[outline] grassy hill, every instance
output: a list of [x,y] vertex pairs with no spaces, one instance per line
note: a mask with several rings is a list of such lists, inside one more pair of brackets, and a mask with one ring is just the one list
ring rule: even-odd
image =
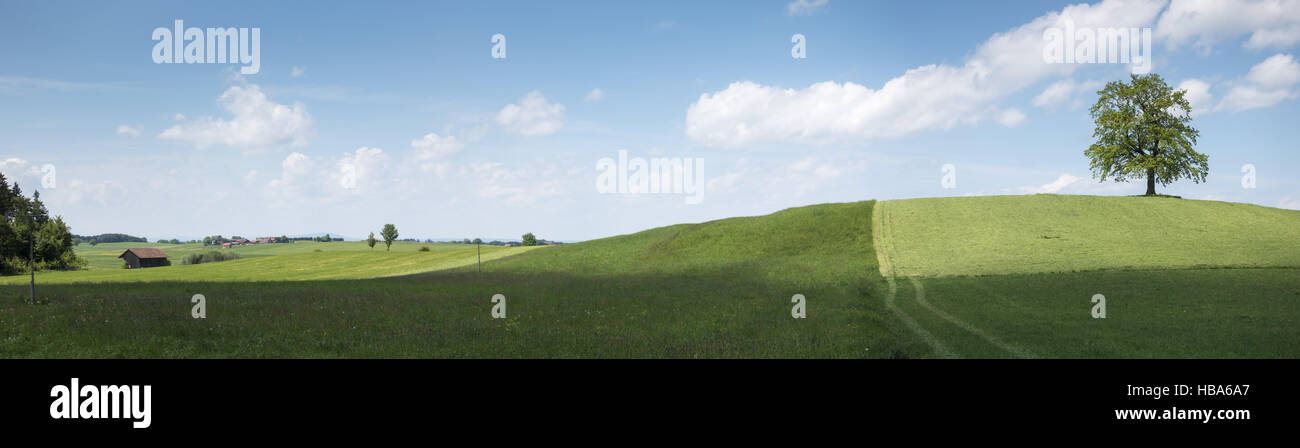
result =
[[[883,281],[877,274],[869,224],[873,201],[800,207],[768,215],[671,226],[618,237],[528,251],[502,249],[480,275],[470,266],[386,279],[291,281],[294,269],[367,275],[354,265],[378,265],[391,274],[393,261],[412,257],[431,257],[416,264],[433,267],[436,256],[458,261],[463,246],[437,247],[433,253],[344,250],[258,257],[207,265],[138,270],[129,277],[114,269],[65,273],[88,278],[105,275],[103,284],[57,283],[57,273],[38,275],[40,305],[24,305],[25,285],[0,286],[0,357],[829,357],[846,358],[921,355],[926,348],[889,317],[882,300]],[[208,301],[208,319],[190,318],[192,294],[204,294]],[[508,318],[492,319],[490,298],[497,293],[508,297]],[[806,296],[807,319],[791,318],[792,295]],[[313,259],[341,261],[331,266],[302,266]],[[267,281],[223,280],[240,275]],[[348,242],[320,245],[343,249]]]
[[1170,198],[1031,195],[916,199],[883,202],[880,207],[888,269],[901,276],[943,276],[1087,271],[1092,270],[1189,268],[1198,267],[1300,267],[1300,211],[1277,209],[1245,204]]
[[[38,275],[38,305],[26,304],[26,276],[0,279],[0,357],[817,357],[1298,357],[1300,348],[1300,268],[1296,268],[1300,213],[1238,204],[1158,198],[1037,196],[924,199],[807,206],[766,215],[670,226],[594,241],[536,249],[484,247],[483,273],[475,272],[473,246],[396,244],[391,254],[356,243],[306,243],[238,248],[244,259],[206,265],[122,271],[115,257],[124,246],[79,247],[97,269]],[[208,319],[190,318],[192,294],[207,296]],[[1099,293],[1108,299],[1107,319],[1092,319],[1090,298]],[[507,318],[493,319],[491,296],[507,296]],[[807,319],[791,318],[792,295],[806,297]],[[173,258],[202,247],[161,245]]]
[[[1300,253],[1300,212],[1242,204],[1169,198],[1033,195],[899,200],[879,203],[873,218],[883,272],[892,286],[889,298],[906,318],[916,323],[912,331],[928,342],[928,356],[961,357],[1126,357],[1165,358],[1204,357],[1300,357]],[[1094,319],[1092,296],[1101,294],[1107,301],[1107,318]]]

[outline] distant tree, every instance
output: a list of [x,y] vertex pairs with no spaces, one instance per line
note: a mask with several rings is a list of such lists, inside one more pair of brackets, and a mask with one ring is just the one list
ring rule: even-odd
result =
[[527,233],[522,236],[522,246],[534,246],[537,244],[537,240],[535,236],[531,233]]
[[281,235],[277,240],[278,243],[288,243],[293,242],[285,235]]
[[370,232],[368,237],[366,241],[369,247],[373,250],[377,242],[377,241],[373,232]]
[[477,245],[478,244],[482,244],[483,242],[481,238],[474,238],[472,242]]
[[1146,195],[1156,195],[1156,183],[1165,186],[1181,178],[1187,178],[1196,183],[1204,182],[1208,173],[1208,157],[1193,150],[1200,133],[1190,125],[1191,107],[1186,97],[1187,90],[1174,90],[1158,75],[1153,73],[1148,75],[1131,75],[1130,82],[1111,81],[1098,94],[1098,99],[1089,112],[1096,125],[1093,136],[1098,140],[1084,152],[1090,158],[1093,175],[1103,181],[1110,177],[1119,183],[1131,178],[1147,177]]
[[472,242],[470,239],[466,238],[461,242],[464,244],[471,244]]
[[392,224],[385,224],[381,231],[381,236],[383,237],[388,250],[391,251],[391,246],[393,242],[398,238],[399,234],[397,228]]

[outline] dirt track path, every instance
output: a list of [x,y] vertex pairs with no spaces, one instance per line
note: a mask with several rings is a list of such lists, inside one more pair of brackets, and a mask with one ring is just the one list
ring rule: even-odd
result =
[[887,281],[889,289],[886,299],[886,307],[903,321],[906,326],[919,336],[933,349],[936,356],[947,358],[961,357],[944,345],[942,341],[925,329],[897,305],[897,277],[907,278],[912,284],[916,302],[924,308],[942,319],[982,339],[990,344],[1021,358],[1035,358],[1031,352],[1007,343],[992,335],[934,306],[926,300],[923,284],[918,278],[908,276],[900,272],[893,256],[896,252],[889,237],[889,230],[891,221],[887,201],[877,201],[873,209],[873,241],[881,273]]

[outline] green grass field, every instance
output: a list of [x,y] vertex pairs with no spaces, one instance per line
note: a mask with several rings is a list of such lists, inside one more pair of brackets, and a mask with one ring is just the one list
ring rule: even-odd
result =
[[[0,357],[815,357],[819,358],[900,357],[1300,357],[1300,213],[1240,204],[1160,198],[1036,195],[825,204],[791,209],[768,215],[671,226],[582,243],[540,248],[483,248],[483,273],[476,273],[474,246],[395,244],[392,254],[357,243],[305,243],[238,248],[243,259],[195,266],[123,270],[115,257],[129,245],[81,246],[92,270],[37,274],[39,304],[26,304],[27,277],[0,278]],[[207,297],[208,319],[190,318],[191,295]],[[493,294],[507,296],[507,319],[491,318]],[[791,318],[792,295],[807,297],[807,319]],[[1091,318],[1093,294],[1107,297],[1107,319]],[[202,247],[151,245],[167,251],[175,260]]]
[[[23,305],[24,286],[0,287],[0,354],[7,357],[852,357],[887,357],[925,348],[889,318],[880,299],[883,282],[877,273],[869,223],[873,201],[797,208],[766,216],[669,227],[584,243],[542,248],[486,262],[481,276],[468,266],[391,279],[239,282],[225,280],[128,282],[118,271],[75,272],[60,280],[94,279],[102,284],[57,284],[40,287],[41,305]],[[289,268],[274,265],[298,257],[375,256],[380,261],[417,254],[356,253],[348,256],[316,252],[245,259],[208,265],[225,276],[255,269],[254,261],[283,274]],[[191,319],[189,298],[196,293],[207,297],[208,319]],[[791,319],[792,295],[806,295],[808,319]],[[492,295],[506,295],[508,318],[491,319]]]
[[[891,298],[903,315],[914,322],[913,332],[927,341],[931,357],[1107,357],[1177,358],[1198,357],[1300,357],[1300,273],[1300,212],[1241,204],[1168,198],[1035,195],[886,201],[878,205],[874,220],[881,271],[897,289]],[[1107,298],[1107,318],[1093,320],[1091,298],[1098,293]]]
[[1114,197],[1047,195],[915,199],[884,202],[882,218],[886,223],[884,237],[889,243],[891,258],[887,264],[897,276],[930,276],[1008,274],[1127,269],[1157,269],[1203,267],[1300,267],[1300,211],[1277,209],[1245,204],[1156,197]]
[[[42,284],[144,282],[173,281],[238,282],[305,280],[364,279],[407,275],[476,264],[479,258],[478,248],[472,245],[395,242],[390,251],[386,251],[382,242],[372,249],[363,242],[341,242],[323,243],[300,242],[292,244],[254,245],[228,249],[244,258],[224,262],[182,266],[181,259],[187,254],[217,250],[200,244],[177,245],[133,243],[109,243],[92,247],[86,244],[77,247],[78,253],[89,261],[89,270],[64,272],[39,272],[36,280]],[[164,250],[173,266],[145,269],[122,269],[122,260],[117,258],[126,248],[151,247]],[[546,247],[517,247],[481,246],[481,259],[487,261]],[[30,280],[24,276],[0,277],[0,284],[25,284]],[[429,252],[419,252],[421,247],[430,247]]]

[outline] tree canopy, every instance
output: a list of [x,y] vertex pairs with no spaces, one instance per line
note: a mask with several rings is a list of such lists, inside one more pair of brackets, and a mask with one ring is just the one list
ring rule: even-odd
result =
[[29,251],[33,259],[34,268],[38,270],[48,269],[61,270],[78,269],[85,266],[86,262],[77,256],[73,249],[75,237],[61,217],[50,218],[38,192],[34,192],[31,199],[24,197],[17,183],[10,185],[4,175],[0,172],[0,275],[27,272]]
[[1165,186],[1179,179],[1187,178],[1197,183],[1205,181],[1208,171],[1208,157],[1193,150],[1200,133],[1190,125],[1192,110],[1183,90],[1173,90],[1157,73],[1146,75],[1131,75],[1129,82],[1117,81],[1108,82],[1098,93],[1098,99],[1089,112],[1096,126],[1092,136],[1097,140],[1086,151],[1094,177],[1104,182],[1108,177],[1120,182],[1145,176],[1147,180],[1146,195],[1156,195],[1156,183]]
[[385,224],[381,231],[381,235],[384,239],[386,246],[386,250],[391,251],[391,246],[394,241],[398,238],[399,234],[396,228],[393,224]]

